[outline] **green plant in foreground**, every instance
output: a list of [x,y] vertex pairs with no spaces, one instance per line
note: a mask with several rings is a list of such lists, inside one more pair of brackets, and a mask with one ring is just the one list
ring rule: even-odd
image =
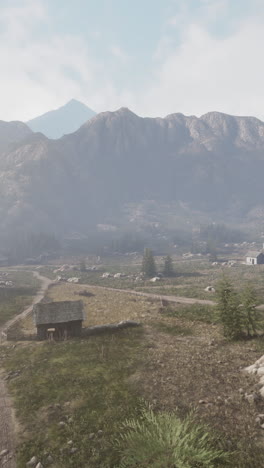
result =
[[213,468],[219,466],[228,466],[231,454],[216,448],[215,440],[209,433],[207,427],[195,423],[194,416],[195,415],[191,414],[181,421],[176,414],[163,412],[156,414],[149,408],[143,408],[141,418],[126,420],[122,426],[122,433],[116,443],[117,449],[119,451],[121,461],[118,468],[136,467],[169,468]]

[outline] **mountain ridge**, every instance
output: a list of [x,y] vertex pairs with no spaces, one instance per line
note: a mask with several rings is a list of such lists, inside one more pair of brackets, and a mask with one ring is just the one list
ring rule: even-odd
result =
[[262,188],[262,174],[264,170],[264,122],[251,117],[238,117],[214,112],[198,117],[175,113],[163,118],[139,117],[125,107],[117,111],[101,113],[82,125],[78,130],[57,140],[51,140],[40,134],[32,134],[1,155],[0,164],[0,212],[4,221],[2,227],[6,232],[14,226],[23,231],[40,230],[63,234],[74,231],[86,232],[98,223],[124,222],[124,211],[128,205],[154,199],[158,203],[185,204],[189,212],[198,210],[211,216],[237,216],[244,217],[257,206],[264,206],[264,194]]

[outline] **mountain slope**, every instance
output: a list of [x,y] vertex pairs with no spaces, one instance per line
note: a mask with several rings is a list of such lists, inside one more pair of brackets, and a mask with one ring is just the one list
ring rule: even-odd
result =
[[85,232],[97,223],[123,222],[126,206],[150,200],[171,205],[178,203],[187,207],[190,213],[195,210],[215,216],[224,215],[245,216],[248,211],[264,204],[263,180],[264,164],[264,123],[252,117],[235,117],[215,112],[207,114],[199,118],[192,116],[186,117],[181,114],[173,114],[163,118],[140,118],[127,109],[122,108],[118,111],[99,114],[74,133],[57,140],[50,140],[40,134],[34,134],[3,155],[0,164],[0,209],[3,230],[9,231],[15,227],[24,231],[39,230],[66,234],[70,232]]
[[0,153],[7,150],[11,145],[20,141],[21,141],[32,133],[32,132],[27,125],[23,123],[18,121],[8,122],[0,121]]
[[40,132],[52,139],[57,139],[66,134],[72,133],[78,129],[82,124],[97,114],[95,112],[79,101],[73,99],[63,106],[55,110],[50,111],[27,122],[27,125],[35,132]]

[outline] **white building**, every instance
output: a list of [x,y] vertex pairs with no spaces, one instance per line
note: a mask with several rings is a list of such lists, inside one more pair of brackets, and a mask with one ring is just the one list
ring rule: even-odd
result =
[[251,265],[264,264],[264,253],[261,251],[249,251],[246,255],[246,264]]

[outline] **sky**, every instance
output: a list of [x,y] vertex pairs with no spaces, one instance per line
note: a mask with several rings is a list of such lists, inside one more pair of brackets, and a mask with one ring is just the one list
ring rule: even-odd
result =
[[0,120],[20,120],[25,121],[64,104],[73,98],[78,99],[97,112],[127,107],[140,116],[162,117],[175,112],[199,116],[212,110],[237,115],[252,115],[264,120],[264,63],[263,59],[264,27],[264,0],[47,0],[0,0]]

